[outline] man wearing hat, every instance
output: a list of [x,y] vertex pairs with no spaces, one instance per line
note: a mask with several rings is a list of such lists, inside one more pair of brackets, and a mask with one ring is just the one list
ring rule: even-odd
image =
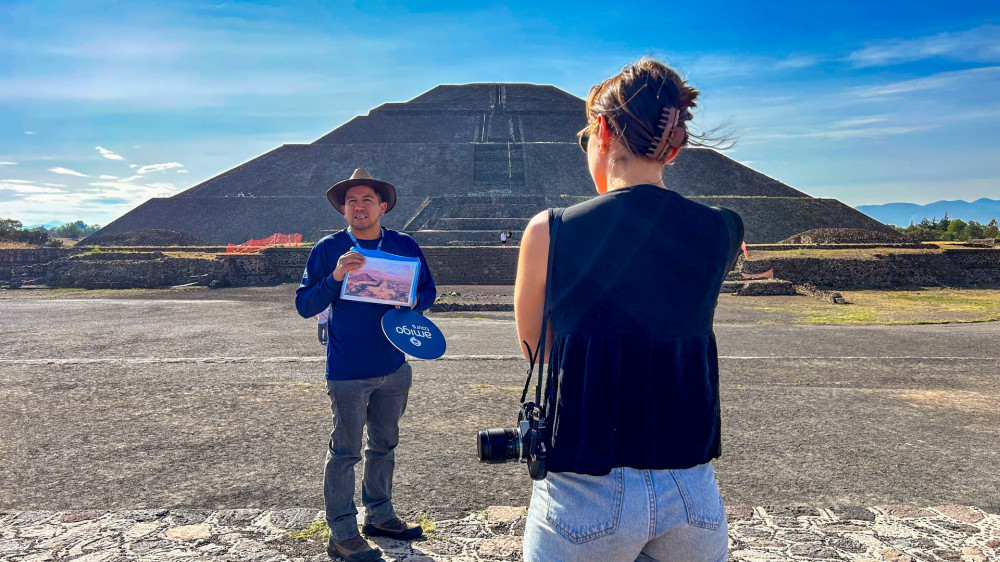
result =
[[338,298],[345,274],[363,266],[366,257],[355,249],[375,250],[421,260],[414,311],[427,310],[435,301],[436,289],[424,256],[415,241],[408,235],[381,227],[381,217],[392,209],[396,202],[396,190],[392,184],[374,179],[366,169],[357,169],[349,179],[337,183],[327,191],[327,199],[347,220],[348,228],[321,239],[311,251],[296,298],[296,310],[305,318],[311,318],[331,306],[328,332],[326,376],[334,423],[326,458],[324,484],[326,519],[331,531],[327,554],[353,562],[378,560],[382,553],[359,535],[356,518],[354,466],[361,460],[362,430],[367,425],[368,435],[363,472],[362,499],[365,509],[364,534],[405,540],[417,538],[423,533],[420,526],[400,521],[392,506],[392,481],[399,420],[405,409],[411,381],[411,369],[403,354],[391,344],[382,331],[380,318],[393,306]]

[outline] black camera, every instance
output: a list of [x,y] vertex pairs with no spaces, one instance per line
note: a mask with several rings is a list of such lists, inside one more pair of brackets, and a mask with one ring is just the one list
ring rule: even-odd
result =
[[480,462],[492,464],[504,463],[516,460],[527,464],[530,477],[534,480],[544,479],[547,473],[546,466],[546,449],[544,438],[546,427],[545,414],[543,409],[531,402],[522,404],[518,417],[517,427],[507,428],[490,428],[478,432],[478,452]]

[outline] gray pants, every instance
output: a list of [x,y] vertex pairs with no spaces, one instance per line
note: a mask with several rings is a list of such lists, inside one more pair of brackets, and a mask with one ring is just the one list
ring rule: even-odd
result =
[[362,502],[366,509],[365,523],[382,523],[396,516],[391,502],[394,465],[394,450],[398,442],[398,423],[405,410],[413,372],[407,362],[399,370],[386,376],[355,380],[328,380],[327,385],[333,416],[333,426],[325,466],[324,488],[326,519],[334,540],[342,540],[359,534],[356,517],[357,509],[354,501],[355,483],[355,465],[361,460],[362,430],[367,425],[368,434],[362,484]]

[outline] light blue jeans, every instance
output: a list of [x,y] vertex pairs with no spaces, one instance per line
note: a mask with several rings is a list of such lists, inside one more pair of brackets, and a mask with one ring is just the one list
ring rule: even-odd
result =
[[394,464],[394,450],[398,443],[398,423],[405,410],[412,377],[412,369],[407,362],[400,369],[386,376],[354,380],[326,380],[333,416],[333,427],[325,462],[324,489],[326,517],[333,540],[342,540],[359,534],[355,501],[355,465],[361,460],[362,430],[367,425],[368,435],[362,481],[362,502],[366,509],[365,523],[381,523],[396,517],[391,501]]
[[725,513],[711,462],[684,470],[642,470],[630,468],[614,468],[608,476],[591,476],[572,473],[549,473],[545,480],[535,482],[526,525],[524,545],[524,561],[614,562],[652,561],[719,562],[726,560],[728,539]]

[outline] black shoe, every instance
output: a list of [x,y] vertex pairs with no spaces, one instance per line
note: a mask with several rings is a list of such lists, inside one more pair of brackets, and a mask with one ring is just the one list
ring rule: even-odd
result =
[[421,526],[415,524],[402,522],[397,516],[387,521],[378,524],[366,523],[361,530],[363,534],[370,537],[386,537],[401,540],[412,540],[420,537],[423,533]]
[[359,535],[340,540],[335,540],[331,537],[327,548],[327,552],[330,557],[334,559],[342,559],[348,562],[374,562],[382,558],[382,553],[380,549],[371,547],[369,543]]

